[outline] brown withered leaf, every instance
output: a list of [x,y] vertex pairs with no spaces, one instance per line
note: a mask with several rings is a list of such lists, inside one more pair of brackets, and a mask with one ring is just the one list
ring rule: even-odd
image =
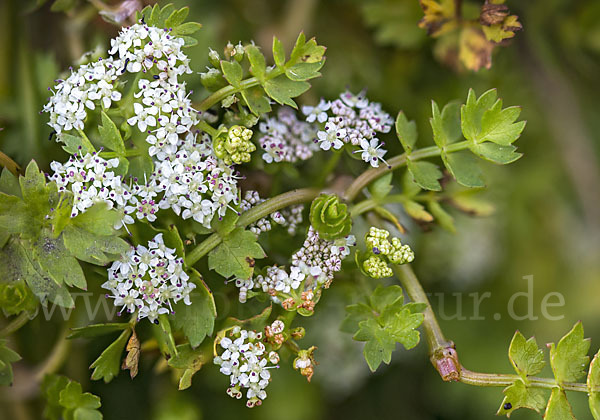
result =
[[490,69],[492,62],[492,54],[495,44],[487,39],[485,35],[481,29],[472,27],[466,27],[462,32],[460,36],[459,47],[459,57],[463,65],[470,70],[477,71],[483,67]]
[[137,375],[138,371],[138,366],[140,354],[140,343],[135,331],[134,329],[130,338],[127,344],[126,349],[128,353],[125,359],[123,360],[121,368],[123,370],[130,369],[130,375],[132,379]]
[[418,26],[426,30],[429,36],[439,36],[457,27],[457,22],[455,4],[454,0],[418,0],[424,13],[423,17],[419,22]]
[[502,23],[509,14],[508,6],[504,4],[498,4],[490,3],[489,0],[486,0],[485,4],[482,6],[479,20],[482,25],[488,26],[496,24]]

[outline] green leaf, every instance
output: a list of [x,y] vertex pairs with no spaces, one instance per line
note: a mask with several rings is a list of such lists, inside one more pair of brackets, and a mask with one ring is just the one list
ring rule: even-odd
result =
[[409,171],[405,171],[402,177],[402,191],[403,195],[409,198],[415,197],[417,195],[423,190],[415,183],[413,178]]
[[21,198],[21,191],[19,182],[18,177],[14,176],[7,168],[3,168],[0,175],[0,192],[1,192],[7,195],[17,196],[17,197]]
[[358,341],[366,341],[363,354],[370,370],[374,372],[382,362],[390,364],[392,352],[395,350],[396,344],[389,331],[382,327],[374,318],[359,322],[359,331],[355,334],[353,338]]
[[200,349],[194,349],[188,344],[184,344],[177,346],[177,355],[168,360],[168,365],[174,368],[183,370],[179,383],[179,390],[183,390],[189,388],[192,382],[192,378],[195,373],[200,370],[203,365],[208,361],[205,355],[205,351]]
[[414,182],[422,188],[428,190],[437,191],[441,191],[441,186],[437,179],[442,178],[442,174],[436,165],[430,162],[422,161],[412,161],[408,158],[407,163],[407,167],[413,178]]
[[127,242],[120,238],[115,236],[104,236],[96,235],[80,228],[68,226],[62,234],[65,246],[77,259],[98,265],[106,265],[128,252],[131,246]]
[[320,70],[326,61],[322,60],[321,61],[312,63],[300,63],[290,67],[286,69],[285,73],[288,78],[295,81],[304,81],[321,76]]
[[27,233],[28,236],[36,236],[41,227],[41,223],[37,219],[33,219],[33,215],[29,211],[27,206],[23,200],[16,196],[0,193],[0,230],[10,234],[20,234]]
[[497,98],[497,91],[494,89],[490,89],[477,98],[473,89],[470,89],[468,95],[466,103],[461,106],[461,126],[464,137],[468,140],[475,142],[479,133],[481,130],[481,121],[485,112],[486,111],[493,106]]
[[250,63],[250,73],[254,76],[263,84],[265,79],[266,71],[266,63],[265,58],[258,47],[254,45],[247,45],[245,49],[248,59]]
[[104,324],[96,324],[83,327],[73,328],[72,327],[71,332],[67,337],[68,339],[83,338],[92,338],[108,334],[113,332],[122,331],[131,327],[129,323],[106,323]]
[[528,376],[532,376],[538,374],[543,368],[545,364],[543,351],[538,348],[535,338],[533,337],[527,340],[525,338],[519,331],[516,331],[510,344],[509,351],[509,358],[516,372],[525,379]]
[[100,202],[95,204],[84,212],[72,219],[73,225],[92,233],[106,236],[113,235],[115,232],[114,226],[121,220],[121,217],[117,211],[108,208],[108,205],[104,202]]
[[404,298],[402,288],[398,285],[394,285],[386,287],[379,284],[370,297],[370,305],[374,310],[376,312],[380,314],[389,306],[394,306],[398,305],[402,306]]
[[396,133],[398,138],[400,142],[407,154],[410,154],[418,137],[416,124],[413,120],[409,122],[404,113],[401,110],[398,115],[395,123]]
[[512,145],[507,146],[503,146],[488,142],[480,144],[474,144],[469,146],[470,150],[477,155],[489,161],[500,164],[509,164],[519,159],[523,155],[516,152],[516,147]]
[[122,138],[120,132],[113,121],[108,116],[104,111],[101,111],[101,115],[102,125],[98,126],[99,131],[100,135],[100,141],[101,145],[121,155],[124,155],[125,151],[124,143]]
[[172,35],[175,36],[186,35],[190,35],[196,32],[201,29],[202,25],[200,23],[194,22],[187,22],[178,26],[172,31]]
[[478,164],[471,154],[463,152],[459,152],[455,153],[442,153],[442,159],[446,167],[450,172],[459,184],[471,188],[480,188],[486,186],[482,178],[482,174]]
[[166,22],[169,17],[175,12],[175,8],[173,4],[169,3],[162,7],[158,7],[155,14],[153,9],[154,19],[154,26],[162,28],[166,27]]
[[410,200],[404,200],[402,204],[406,212],[410,217],[420,221],[427,222],[432,222],[434,219],[430,213],[425,210],[424,206],[417,202]]
[[434,200],[430,200],[428,203],[428,208],[430,212],[433,216],[439,225],[446,230],[452,233],[456,233],[456,230],[452,216],[444,210],[438,202]]
[[553,342],[550,346],[550,361],[555,378],[559,383],[570,382],[574,382],[585,376],[586,372],[585,368],[589,362],[589,356],[587,356],[590,346],[590,339],[584,339],[584,333],[582,323],[578,322],[574,326],[571,331],[562,338],[556,347]]
[[551,397],[546,408],[544,416],[543,415],[544,420],[576,420],[574,416],[570,405],[567,399],[564,391],[557,387],[552,389]]
[[50,203],[49,199],[50,189],[46,185],[45,176],[39,169],[35,161],[32,160],[27,167],[26,170],[25,176],[19,178],[23,199],[31,211],[31,213],[37,217],[45,217],[50,211]]
[[13,379],[12,363],[20,360],[21,358],[19,354],[10,349],[6,346],[8,342],[7,340],[0,340],[0,386],[12,385]]
[[265,91],[260,86],[256,86],[241,91],[242,96],[248,107],[253,114],[257,116],[267,113],[271,111],[271,107],[270,102],[266,95]]
[[303,81],[295,81],[288,79],[284,74],[273,79],[267,80],[264,85],[264,89],[269,96],[281,105],[288,105],[297,109],[297,105],[292,99],[302,94],[310,88],[310,83]]
[[589,371],[587,379],[587,383],[589,398],[589,407],[592,414],[595,420],[600,420],[600,362],[598,362],[600,350],[594,357],[590,365]]
[[84,155],[88,153],[93,153],[96,151],[93,147],[88,141],[84,141],[82,137],[69,134],[63,132],[60,136],[60,140],[65,144],[62,148],[68,153],[73,155],[78,154]]
[[515,106],[502,109],[502,100],[499,99],[492,107],[484,113],[481,122],[482,127],[478,137],[478,142],[489,141],[493,142],[497,144],[506,146],[511,144],[519,138],[526,125],[526,121],[515,122],[521,113],[521,108]]
[[149,179],[152,174],[154,170],[153,162],[151,157],[144,151],[142,155],[134,157],[129,160],[129,166],[128,175],[130,175],[135,179],[142,180]]
[[231,61],[221,60],[221,67],[224,75],[228,82],[234,87],[239,88],[239,86],[243,76],[243,70],[240,64],[236,60]]
[[87,286],[86,280],[82,269],[78,262],[65,247],[62,237],[57,238],[53,238],[43,232],[39,239],[32,245],[32,253],[33,257],[39,265],[44,274],[52,279],[58,285],[66,284],[68,286],[74,286],[86,290]]
[[21,241],[13,240],[6,245],[0,253],[0,278],[4,282],[18,282],[24,279],[33,293],[40,301],[44,306],[49,301],[63,307],[70,308],[74,306],[74,303],[66,287],[67,286],[60,286],[45,273],[34,259],[31,253],[31,244],[27,243],[25,247]]
[[277,67],[282,67],[285,63],[285,51],[281,42],[277,37],[273,37],[273,46],[272,48],[274,61]]
[[505,415],[509,418],[512,412],[520,408],[526,408],[534,410],[539,413],[546,406],[546,398],[543,390],[534,388],[528,388],[523,381],[519,379],[503,390],[505,396],[496,415]]
[[171,325],[167,314],[160,314],[158,318],[158,330],[155,335],[159,343],[159,346],[164,355],[168,358],[173,356],[177,354],[176,344],[173,336],[172,331]]
[[214,270],[221,275],[226,278],[233,276],[237,278],[246,279],[250,278],[253,273],[255,258],[265,258],[265,253],[258,243],[255,234],[240,227],[235,229],[224,239],[221,244],[210,252],[208,256],[209,269]]
[[60,393],[70,382],[68,378],[60,375],[50,374],[44,376],[41,387],[42,392],[46,401],[46,405],[44,409],[44,417],[51,420],[62,420],[62,416],[63,408],[60,404]]
[[432,100],[432,118],[430,118],[430,123],[432,127],[434,140],[438,147],[442,148],[449,144],[457,141],[461,137],[460,114],[460,106],[458,102],[451,102],[444,106],[441,113],[436,103]]
[[53,12],[64,12],[68,11],[73,8],[76,4],[76,0],[55,0],[52,5],[50,9]]
[[262,330],[266,324],[272,312],[272,304],[269,305],[259,313],[249,318],[241,320],[237,318],[233,317],[229,317],[223,322],[222,329],[226,329],[230,327],[237,326],[243,327],[250,330]]
[[128,340],[131,334],[131,328],[123,330],[119,337],[105,349],[95,361],[91,364],[90,369],[94,369],[91,378],[94,380],[98,380],[103,379],[106,384],[119,374],[121,363],[121,356]]
[[175,28],[183,23],[187,17],[189,13],[189,7],[184,7],[179,10],[172,12],[168,18],[165,21],[164,28]]
[[214,217],[211,223],[211,228],[218,233],[221,237],[225,237],[234,230],[239,219],[239,215],[237,212],[230,209],[228,209],[223,217],[219,218],[218,215]]
[[326,48],[323,46],[319,46],[314,37],[307,41],[303,32],[298,35],[295,45],[290,55],[290,58],[285,67],[291,66],[300,62],[311,63],[320,62],[324,55]]
[[70,409],[82,408],[93,409],[101,407],[100,398],[89,393],[83,393],[81,385],[79,383],[72,381],[60,392],[60,396],[59,403],[64,407]]
[[214,324],[217,314],[214,297],[211,291],[199,275],[193,275],[194,282],[197,286],[195,290],[191,295],[191,305],[187,305],[182,301],[178,302],[174,308],[174,314],[172,318],[173,327],[177,330],[182,329],[184,334],[188,339],[191,346],[195,348],[202,343],[207,335],[212,335],[214,328]]
[[387,196],[391,191],[393,187],[391,183],[393,174],[390,172],[385,175],[379,178],[373,182],[367,187],[372,196],[376,200],[380,200]]
[[362,321],[374,316],[373,311],[369,306],[363,303],[359,303],[347,306],[346,307],[346,316],[341,325],[339,329],[343,332],[355,334],[358,329],[358,324]]

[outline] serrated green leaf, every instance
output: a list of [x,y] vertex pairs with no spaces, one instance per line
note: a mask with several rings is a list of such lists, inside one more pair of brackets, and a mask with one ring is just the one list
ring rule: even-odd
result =
[[273,37],[273,45],[272,49],[273,53],[273,58],[275,63],[277,67],[280,67],[284,65],[286,57],[285,56],[285,51],[281,42],[277,37]]
[[16,196],[20,198],[22,197],[19,181],[17,176],[13,175],[7,168],[3,168],[0,175],[0,192],[9,195]]
[[260,86],[256,86],[241,91],[242,96],[248,107],[253,114],[257,116],[270,112],[272,108],[264,90]]
[[258,79],[261,83],[264,83],[266,72],[266,64],[265,57],[257,46],[253,45],[247,45],[245,49],[248,59],[250,63],[250,73]]
[[175,28],[182,24],[183,24],[189,13],[189,7],[186,6],[176,11],[172,12],[169,16],[165,21],[165,28]]
[[50,212],[50,197],[49,199],[50,189],[46,185],[45,175],[39,170],[36,162],[32,160],[27,166],[25,176],[19,178],[23,199],[28,208],[32,214],[38,217],[44,217]]
[[106,323],[104,324],[96,324],[83,327],[73,328],[72,327],[71,332],[67,337],[68,339],[83,338],[92,338],[108,334],[113,332],[122,331],[131,327],[129,323]]
[[358,331],[353,338],[358,341],[365,341],[366,343],[363,352],[366,361],[371,371],[375,371],[382,362],[389,364],[391,360],[391,356],[396,347],[396,343],[389,332],[372,318],[360,322]]
[[342,322],[340,329],[343,332],[355,334],[358,329],[358,323],[374,316],[373,311],[369,306],[363,303],[359,303],[347,306],[346,307],[346,316]]
[[410,198],[414,197],[423,190],[415,183],[413,178],[409,171],[405,171],[402,177],[402,194],[407,197]]
[[322,61],[311,63],[299,63],[286,69],[285,73],[288,78],[294,81],[304,81],[321,76],[320,70],[324,64],[326,60],[320,60]]
[[184,334],[188,339],[191,346],[195,348],[202,343],[207,335],[209,336],[213,333],[215,320],[217,315],[216,307],[213,294],[199,275],[193,275],[194,282],[197,286],[195,290],[191,295],[191,305],[186,305],[181,301],[175,305],[172,320],[174,329],[182,329]]
[[441,148],[458,140],[461,136],[460,117],[460,106],[458,102],[451,102],[444,106],[441,113],[435,101],[432,101],[432,118],[430,118],[430,123],[432,127],[434,140],[437,146]]
[[454,225],[454,221],[451,215],[443,209],[441,205],[435,200],[429,200],[428,203],[428,208],[430,212],[433,216],[439,225],[446,230],[452,233],[456,233],[456,229]]
[[481,123],[482,128],[478,136],[478,142],[486,141],[490,141],[500,145],[510,145],[519,138],[526,124],[526,121],[515,122],[521,113],[521,108],[515,106],[502,109],[502,100],[499,99],[490,109],[485,112],[482,118]]
[[325,52],[326,48],[317,44],[315,38],[312,38],[307,42],[303,32],[298,35],[295,45],[290,55],[290,58],[286,66],[287,67],[294,65],[300,62],[311,63],[320,62],[322,59]]
[[295,81],[288,79],[284,74],[273,79],[267,80],[264,85],[265,92],[273,99],[281,105],[288,105],[297,109],[297,105],[292,99],[299,96],[310,88],[310,83],[303,81]]
[[513,162],[522,157],[522,154],[516,152],[516,147],[512,145],[506,146],[502,146],[494,143],[486,142],[479,144],[474,144],[469,146],[470,150],[477,155],[489,161],[500,164],[508,164]]
[[96,151],[92,144],[88,141],[85,141],[82,137],[73,135],[66,133],[62,133],[60,136],[60,140],[65,144],[62,148],[68,153],[73,155],[78,154],[84,155],[88,153],[93,153]]
[[95,409],[101,407],[100,398],[89,393],[83,393],[81,385],[77,382],[71,381],[60,393],[59,403],[64,407],[70,409],[82,408]]
[[600,388],[600,362],[598,362],[600,356],[600,350],[594,357],[590,365],[589,371],[587,379],[587,383],[589,398],[589,407],[593,417],[594,417],[594,420],[600,420],[600,392],[598,391]]
[[118,212],[109,208],[105,202],[101,202],[95,204],[84,212],[72,219],[73,225],[87,231],[95,234],[108,236],[114,234],[115,231],[114,226],[122,219]]
[[404,298],[402,289],[400,286],[396,285],[385,287],[379,284],[372,294],[369,299],[371,307],[376,312],[380,314],[389,306],[401,304],[402,306]]
[[63,408],[60,404],[60,392],[70,383],[69,379],[61,375],[49,374],[44,377],[42,382],[41,389],[44,395],[46,401],[46,405],[44,409],[44,417],[51,420],[62,420],[62,416]]
[[559,383],[568,382],[574,382],[586,375],[585,369],[589,361],[588,353],[590,345],[590,339],[584,339],[584,333],[582,323],[578,322],[574,326],[559,342],[556,346],[552,343],[550,347],[550,363],[556,379]]
[[8,340],[0,340],[0,386],[12,385],[13,380],[13,376],[12,363],[20,360],[21,358],[19,354],[12,350],[7,347]]
[[416,141],[418,136],[417,131],[416,123],[413,121],[408,121],[404,113],[400,111],[396,119],[395,125],[396,131],[397,136],[406,153],[409,154],[412,150]]
[[258,243],[255,234],[240,227],[235,229],[224,239],[221,244],[210,252],[208,256],[209,269],[214,270],[221,275],[226,278],[233,276],[237,278],[246,279],[250,278],[253,273],[255,258],[265,258],[265,253]]
[[236,60],[231,61],[221,60],[221,67],[223,74],[229,83],[234,87],[238,88],[242,79],[243,75],[243,70],[240,64]]
[[407,169],[411,174],[415,183],[425,190],[441,191],[441,186],[438,179],[442,178],[442,174],[436,165],[430,162],[422,161],[412,161],[408,158],[407,163]]
[[87,286],[86,280],[82,269],[78,262],[65,247],[62,237],[54,238],[43,232],[42,234],[32,247],[32,253],[33,257],[39,265],[42,271],[58,285],[64,284],[86,290]]
[[89,369],[94,369],[91,378],[94,380],[98,380],[103,379],[106,384],[119,374],[121,363],[121,356],[128,340],[131,335],[131,329],[122,330],[122,332],[116,340],[108,346],[92,364]]
[[505,415],[509,418],[512,412],[520,408],[526,408],[531,409],[539,413],[546,405],[546,398],[543,390],[534,388],[528,388],[522,380],[516,380],[514,383],[503,390],[505,396],[496,415]]
[[116,125],[104,111],[101,111],[101,115],[102,125],[98,126],[100,137],[99,136],[100,144],[104,147],[110,149],[121,155],[125,153],[125,148],[123,140],[119,130]]
[[106,236],[96,235],[83,229],[72,226],[68,226],[62,234],[65,246],[77,259],[98,265],[105,265],[120,257],[123,254],[127,253],[131,247],[127,242],[120,238],[115,236]]
[[442,159],[444,164],[459,184],[471,188],[480,188],[486,186],[482,178],[482,174],[478,164],[471,154],[463,152],[457,152],[455,153],[442,153]]
[[516,331],[510,344],[509,351],[509,358],[516,372],[524,378],[538,374],[543,368],[545,364],[543,351],[538,348],[535,338],[533,337],[527,340],[525,338],[519,331]]
[[29,211],[25,202],[16,196],[0,193],[0,230],[9,234],[17,234],[28,233],[28,236],[35,236],[41,227],[39,220],[34,218]]
[[185,35],[190,35],[196,32],[201,29],[202,25],[200,23],[194,22],[187,22],[177,26],[172,32],[172,35],[176,36]]
[[4,247],[0,253],[0,278],[5,282],[17,282],[24,280],[27,284],[33,293],[40,301],[44,306],[49,301],[63,307],[70,308],[75,305],[70,294],[65,286],[60,286],[49,277],[45,273],[34,259],[29,241],[25,247],[19,240],[12,240]]
[[461,126],[464,137],[468,140],[475,141],[481,129],[481,120],[485,111],[492,107],[497,98],[497,91],[494,89],[490,89],[477,98],[473,89],[470,89],[468,93],[466,104],[462,105],[461,110]]
[[576,420],[574,416],[570,405],[567,399],[564,391],[557,387],[552,389],[551,397],[548,402],[544,416],[543,415],[544,420]]

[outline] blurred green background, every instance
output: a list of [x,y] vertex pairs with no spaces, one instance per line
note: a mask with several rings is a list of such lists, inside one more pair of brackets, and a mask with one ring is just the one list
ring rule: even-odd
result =
[[[474,218],[455,214],[458,234],[450,234],[437,227],[426,233],[409,223],[409,239],[418,257],[414,266],[437,311],[446,315],[440,321],[447,336],[456,342],[462,363],[470,369],[487,372],[512,372],[506,352],[515,328],[527,336],[535,335],[539,344],[556,341],[581,319],[595,353],[600,345],[600,163],[600,2],[593,0],[507,1],[512,13],[518,14],[525,28],[505,47],[495,49],[492,69],[477,72],[457,71],[434,59],[434,42],[417,25],[422,13],[417,0],[232,0],[210,1],[176,1],[176,6],[190,5],[190,18],[203,24],[198,45],[188,50],[194,70],[203,71],[209,46],[221,52],[226,43],[253,40],[267,52],[274,34],[289,47],[301,29],[328,48],[323,77],[314,81],[313,87],[299,102],[313,105],[321,97],[331,99],[347,88],[355,92],[367,87],[369,99],[380,101],[391,115],[401,110],[417,121],[422,143],[430,142],[430,99],[442,104],[457,97],[463,101],[470,86],[479,94],[490,88],[497,88],[506,105],[521,105],[528,124],[518,144],[525,157],[506,168],[486,164],[487,198],[497,210],[490,218]],[[123,373],[110,384],[90,382],[87,367],[111,339],[74,343],[64,373],[82,382],[83,388],[101,397],[105,419],[309,419],[492,419],[502,399],[501,390],[442,382],[428,360],[425,342],[412,351],[396,351],[392,364],[371,375],[362,357],[362,346],[338,330],[346,305],[360,299],[350,277],[337,279],[307,324],[308,335],[301,343],[318,345],[316,356],[320,364],[311,383],[286,366],[274,373],[265,405],[252,411],[225,395],[227,379],[214,368],[205,368],[195,376],[193,387],[178,393],[172,377],[142,357],[140,373],[133,382]],[[0,0],[0,128],[0,149],[24,166],[32,157],[46,170],[51,160],[65,160],[65,155],[49,137],[46,115],[39,115],[54,79],[86,51],[105,47],[119,29],[98,17],[94,2],[81,1],[70,13],[51,13],[49,4],[35,9],[35,1]],[[43,359],[59,325],[36,319],[19,333],[19,353],[34,361]],[[0,419],[37,418],[42,407],[33,390],[18,392],[0,390]],[[519,320],[510,318],[507,305],[513,293],[527,291],[526,275],[533,275],[532,307],[537,320]],[[562,293],[566,305],[549,309],[559,320],[544,319],[541,310],[542,299],[549,291]],[[589,418],[585,395],[569,395],[577,418]],[[474,320],[473,293],[491,293],[480,305],[479,320]],[[518,315],[527,314],[527,298],[518,297],[514,308]],[[516,419],[539,418],[535,413],[522,410],[512,416]],[[189,85],[199,87],[199,77],[190,77]],[[400,148],[390,144],[390,156]]]

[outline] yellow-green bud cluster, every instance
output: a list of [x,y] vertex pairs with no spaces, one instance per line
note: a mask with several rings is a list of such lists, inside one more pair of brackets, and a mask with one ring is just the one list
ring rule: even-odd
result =
[[390,234],[387,230],[371,227],[369,232],[364,239],[367,246],[367,253],[368,257],[362,263],[364,271],[370,276],[374,278],[391,277],[392,271],[388,263],[399,265],[412,262],[414,259],[414,253],[408,245],[402,245],[400,239],[396,237],[389,239]]
[[370,277],[375,278],[383,278],[392,276],[393,273],[391,269],[387,264],[380,256],[372,255],[363,262],[363,269]]
[[227,133],[218,137],[217,138],[214,143],[214,149],[216,156],[224,161],[226,165],[236,164],[240,164],[245,162],[249,162],[251,158],[250,154],[256,150],[256,146],[251,141],[253,133],[251,130],[241,126],[235,125],[230,128]]

